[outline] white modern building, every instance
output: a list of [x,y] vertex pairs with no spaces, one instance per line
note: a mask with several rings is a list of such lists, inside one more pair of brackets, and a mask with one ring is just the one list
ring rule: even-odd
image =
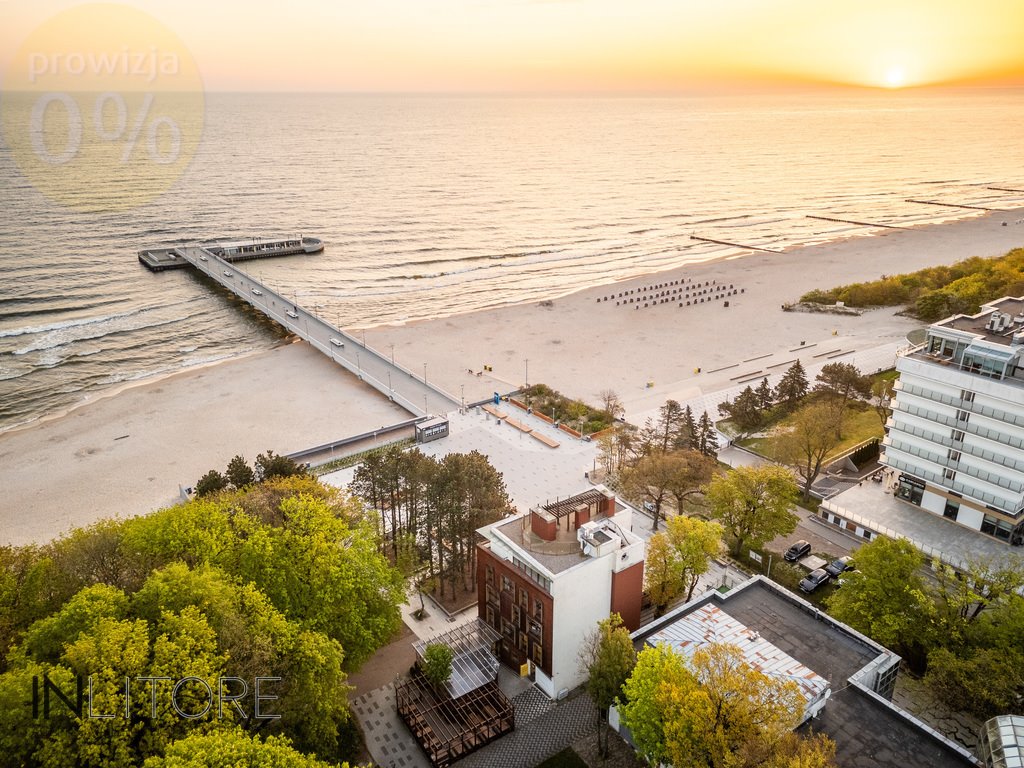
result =
[[501,636],[497,651],[501,661],[524,674],[531,675],[540,689],[551,698],[560,697],[586,680],[586,673],[580,670],[578,653],[583,639],[613,612],[620,614],[626,627],[632,631],[639,627],[642,597],[645,542],[631,531],[632,509],[618,501],[612,492],[600,485],[575,496],[535,507],[529,513],[502,520],[478,530],[484,541],[478,545],[478,616]]
[[1024,298],[1007,297],[988,303],[976,316],[957,315],[929,326],[925,343],[898,358],[898,380],[881,461],[892,471],[894,496],[954,522],[1013,545],[1024,545]]

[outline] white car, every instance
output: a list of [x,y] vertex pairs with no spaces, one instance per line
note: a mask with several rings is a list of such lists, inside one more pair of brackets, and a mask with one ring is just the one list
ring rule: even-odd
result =
[[207,257],[200,255],[198,260],[205,261],[203,262],[208,261]]
[[257,288],[252,288],[252,293],[257,296],[259,296],[263,295],[262,291]]
[[290,318],[297,319],[299,315],[295,312],[291,310],[287,310],[286,313]]
[[223,274],[227,277],[232,277],[233,275],[233,273],[227,270],[224,270]]
[[344,342],[336,338],[331,337],[330,341],[332,345],[339,347],[344,348],[345,345]]

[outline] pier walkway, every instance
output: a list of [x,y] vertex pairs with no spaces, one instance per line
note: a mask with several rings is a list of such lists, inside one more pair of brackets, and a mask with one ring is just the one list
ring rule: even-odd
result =
[[278,293],[209,250],[198,246],[185,246],[176,249],[177,254],[195,268],[252,305],[396,403],[416,416],[443,415],[460,407],[460,400],[392,361],[288,298]]

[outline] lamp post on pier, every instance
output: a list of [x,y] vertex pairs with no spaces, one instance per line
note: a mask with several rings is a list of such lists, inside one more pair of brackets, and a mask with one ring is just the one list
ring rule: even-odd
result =
[[525,386],[527,387],[529,386],[528,367],[529,360],[525,358]]
[[427,383],[427,364],[428,363],[424,362],[423,367],[423,381],[426,386]]
[[390,345],[389,343],[391,357],[391,361],[392,365],[395,365],[394,346],[392,342]]

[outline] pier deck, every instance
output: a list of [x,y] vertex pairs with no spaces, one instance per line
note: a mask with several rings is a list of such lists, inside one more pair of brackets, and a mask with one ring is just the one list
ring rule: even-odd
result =
[[176,257],[226,288],[310,344],[316,349],[411,413],[417,416],[445,414],[460,407],[458,399],[363,344],[358,340],[260,282],[211,250],[200,246],[184,246],[176,249]]

